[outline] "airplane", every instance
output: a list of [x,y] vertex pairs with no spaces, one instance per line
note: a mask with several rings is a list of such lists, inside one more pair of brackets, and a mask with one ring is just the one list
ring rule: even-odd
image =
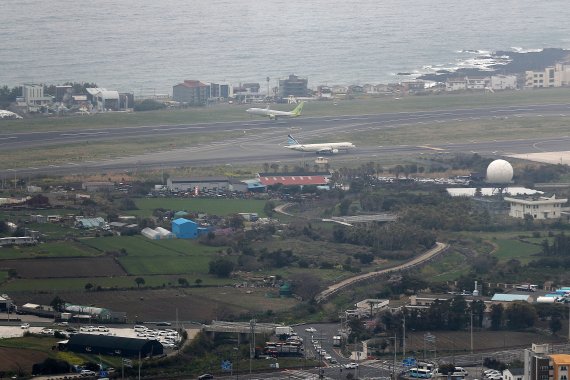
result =
[[246,112],[254,115],[265,116],[269,117],[272,120],[277,120],[278,117],[295,117],[300,116],[304,105],[304,101],[299,104],[291,111],[287,111],[273,110],[269,108],[269,104],[266,108],[250,108],[246,110]]
[[346,151],[350,148],[355,148],[354,144],[350,142],[327,143],[309,144],[302,144],[297,141],[290,133],[288,136],[288,145],[284,147],[290,149],[305,152],[314,152],[317,154],[335,154],[342,150]]

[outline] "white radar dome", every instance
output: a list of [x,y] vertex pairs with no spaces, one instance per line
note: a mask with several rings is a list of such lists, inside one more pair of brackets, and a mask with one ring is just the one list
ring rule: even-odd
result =
[[513,169],[510,163],[502,159],[498,159],[490,163],[487,169],[487,173],[486,175],[488,183],[503,184],[511,182],[513,177]]

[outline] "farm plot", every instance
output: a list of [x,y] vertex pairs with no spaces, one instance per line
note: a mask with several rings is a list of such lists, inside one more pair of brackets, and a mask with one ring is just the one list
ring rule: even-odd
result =
[[37,259],[15,260],[3,260],[0,264],[3,268],[14,269],[17,273],[19,277],[27,279],[38,278],[60,278],[93,277],[120,276],[126,275],[124,271],[112,258],[105,257],[103,258],[84,258],[62,259]]
[[191,240],[174,239],[159,241],[152,241],[140,236],[132,237],[122,237],[87,239],[81,241],[88,246],[103,251],[125,252],[118,259],[129,275],[185,274],[198,273],[206,274],[208,270],[208,264],[219,251],[226,247],[210,247],[202,245],[195,241]]
[[74,242],[54,242],[25,247],[10,247],[2,249],[2,259],[13,259],[36,258],[44,258],[49,257],[53,258],[58,257],[90,257],[98,254],[99,252],[93,249],[90,249]]
[[262,200],[242,199],[223,199],[201,198],[145,198],[143,199],[137,199],[135,202],[139,210],[132,211],[131,213],[138,216],[151,216],[153,210],[159,208],[174,210],[185,210],[191,212],[196,212],[222,216],[237,213],[258,213],[261,217],[266,216],[263,210],[266,202]]

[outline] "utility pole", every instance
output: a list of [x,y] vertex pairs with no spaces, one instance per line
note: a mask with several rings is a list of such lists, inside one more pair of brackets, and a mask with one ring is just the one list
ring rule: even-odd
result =
[[395,330],[394,337],[394,352],[393,365],[392,376],[392,380],[395,380],[396,378],[396,359],[397,349],[396,351],[397,345],[397,330]]
[[475,301],[473,301],[471,305],[470,312],[470,349],[472,355],[473,353],[473,347],[474,349],[473,340],[473,305]]
[[405,359],[406,355],[406,309],[404,306],[403,313],[403,359]]

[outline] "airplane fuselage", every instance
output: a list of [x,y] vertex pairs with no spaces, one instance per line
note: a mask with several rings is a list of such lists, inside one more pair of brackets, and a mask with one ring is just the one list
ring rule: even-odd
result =
[[340,142],[338,143],[332,143],[310,144],[297,144],[285,146],[289,149],[305,152],[312,152],[326,154],[332,154],[337,153],[340,151],[345,151],[356,146],[350,142]]
[[275,110],[262,108],[250,108],[246,110],[246,112],[254,115],[265,116],[274,119],[278,117],[293,117],[297,116],[292,113],[293,112]]

